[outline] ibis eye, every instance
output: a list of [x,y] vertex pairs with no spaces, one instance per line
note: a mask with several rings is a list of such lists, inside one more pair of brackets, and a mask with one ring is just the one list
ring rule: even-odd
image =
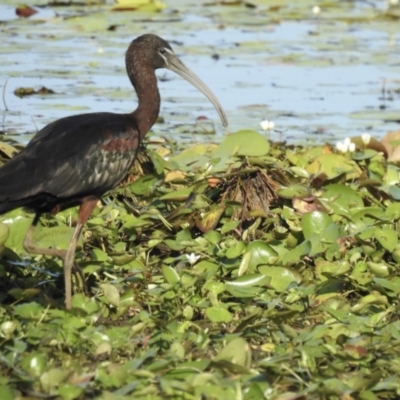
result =
[[165,48],[161,48],[163,49],[160,49],[160,53],[162,54],[166,54],[166,52],[167,52]]

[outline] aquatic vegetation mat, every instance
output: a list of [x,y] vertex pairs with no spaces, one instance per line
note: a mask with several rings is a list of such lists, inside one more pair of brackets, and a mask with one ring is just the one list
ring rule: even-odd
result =
[[[270,143],[262,134],[248,130],[229,135],[219,145],[199,144],[180,150],[173,141],[149,142],[123,185],[107,195],[98,206],[87,224],[76,260],[85,273],[85,282],[78,274],[74,280],[73,310],[65,312],[61,266],[58,259],[27,255],[20,244],[33,216],[19,209],[1,217],[0,240],[2,247],[0,294],[0,390],[3,399],[23,398],[180,399],[393,399],[400,395],[400,343],[399,300],[400,289],[398,227],[400,216],[400,177],[396,156],[400,135],[394,131],[380,142],[366,135],[350,139],[336,147],[329,145],[304,148],[283,143]],[[77,212],[73,209],[43,219],[42,226],[34,239],[43,245],[67,247]],[[12,142],[0,145],[3,162],[16,150]]]

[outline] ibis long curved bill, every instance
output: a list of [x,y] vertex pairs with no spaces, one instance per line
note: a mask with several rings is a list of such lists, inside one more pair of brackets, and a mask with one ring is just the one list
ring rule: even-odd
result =
[[222,123],[224,127],[228,127],[228,123],[226,115],[221,105],[216,97],[213,93],[201,79],[192,71],[174,54],[172,50],[166,49],[165,57],[166,61],[166,68],[176,73],[190,83],[205,95],[213,105],[216,109],[219,114]]

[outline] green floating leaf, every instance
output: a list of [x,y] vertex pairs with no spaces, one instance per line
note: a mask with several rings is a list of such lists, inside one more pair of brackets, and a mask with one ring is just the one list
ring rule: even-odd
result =
[[22,318],[29,319],[37,319],[42,316],[43,311],[43,307],[37,303],[33,302],[29,303],[21,304],[15,307],[14,314]]
[[285,188],[281,188],[276,191],[278,195],[279,196],[283,198],[289,199],[298,198],[303,198],[308,196],[312,193],[311,192],[310,188],[300,185],[296,184]]
[[6,214],[1,217],[1,221],[6,224],[9,228],[9,234],[7,239],[4,244],[8,248],[9,248],[18,253],[27,253],[22,245],[28,230],[32,223],[32,219],[24,216],[24,212],[20,209],[18,209]]
[[0,391],[2,400],[14,400],[17,398],[18,398],[16,394],[12,388],[6,385],[0,384]]
[[332,184],[327,186],[326,185],[326,190],[323,196],[323,199],[326,199],[330,208],[336,213],[343,214],[343,213],[347,214],[350,209],[355,209],[360,208],[364,206],[363,200],[357,192],[348,186],[341,184]]
[[219,232],[212,230],[210,231],[208,231],[204,236],[204,238],[214,245],[219,244],[219,243],[221,240],[221,235]]
[[16,148],[7,143],[3,142],[0,142],[0,152],[1,152],[7,156],[8,158],[12,158],[13,156],[19,152]]
[[124,222],[123,227],[126,229],[134,228],[138,228],[147,226],[152,225],[152,222],[143,218],[138,218],[132,215],[129,215],[129,218]]
[[161,200],[168,201],[181,202],[186,201],[189,196],[192,192],[192,188],[188,186],[188,188],[181,189],[174,191],[171,192],[164,195],[159,198]]
[[373,226],[377,222],[386,220],[387,218],[384,211],[382,209],[375,207],[366,207],[360,210],[356,210],[352,215],[353,220],[355,229],[360,231],[366,229],[366,227]]
[[229,281],[225,282],[225,286],[232,288],[239,288],[257,286],[262,286],[269,285],[271,278],[267,276],[265,275],[267,274],[246,274],[233,281]]
[[225,284],[221,282],[209,281],[205,286],[204,284],[204,289],[209,291],[216,295],[218,295],[225,291]]
[[385,279],[377,277],[373,278],[373,281],[397,295],[400,293],[400,277],[395,277],[390,280]]
[[271,264],[276,262],[278,256],[276,252],[272,247],[265,243],[261,241],[252,241],[247,247],[241,263],[239,269],[239,276],[243,275],[246,271],[255,272],[258,266],[264,264]]
[[268,154],[270,149],[270,145],[266,137],[255,131],[251,130],[240,130],[226,137],[218,147],[213,151],[212,156],[215,158],[223,158],[235,156],[262,156]]
[[206,315],[210,320],[211,321],[215,323],[223,323],[221,322],[227,323],[231,322],[233,318],[233,316],[229,311],[224,308],[220,307],[208,307],[205,311]]
[[240,241],[237,241],[234,245],[228,248],[225,254],[228,259],[234,259],[242,255],[244,250],[246,246],[245,246],[244,242]]
[[273,288],[275,291],[280,292],[286,290],[288,286],[294,282],[300,283],[302,279],[301,275],[295,271],[288,268],[277,266],[263,266],[258,269],[265,276],[270,278],[269,286]]
[[395,201],[396,200],[400,200],[400,187],[397,185],[391,185],[389,189],[389,193]]
[[[243,276],[236,281],[226,282],[226,290],[233,296],[240,298],[253,298],[263,292],[265,288],[257,285],[255,286],[251,285],[254,283],[254,278],[250,276],[250,285],[246,285],[246,276]],[[269,278],[264,276],[263,278],[259,276],[258,284],[264,283],[266,286],[269,282]],[[241,281],[242,278],[245,281]]]
[[316,263],[316,272],[322,281],[327,280],[326,276],[338,276],[346,274],[350,270],[351,266],[350,262],[344,261],[330,262],[325,260],[321,260]]
[[84,390],[84,388],[76,385],[70,384],[64,384],[58,389],[58,393],[62,398],[64,400],[72,400],[80,398]]
[[398,235],[396,231],[392,229],[388,228],[384,228],[378,229],[378,227],[375,231],[375,237],[382,247],[388,251],[391,252],[394,250],[398,242]]
[[96,248],[95,247],[92,251],[92,256],[94,261],[101,262],[105,262],[109,260],[109,257],[107,253],[100,249]]
[[392,165],[387,165],[387,168],[386,173],[384,177],[384,183],[387,185],[393,185],[398,184],[400,183],[399,172],[398,168]]
[[0,326],[0,336],[5,339],[8,340],[14,337],[16,329],[17,329],[19,325],[17,321],[13,321],[5,320]]
[[[57,226],[55,227],[42,227],[36,230],[35,230],[33,238],[35,244],[40,247],[47,248],[55,248],[62,249],[66,250],[70,243],[73,234],[76,228],[64,226]],[[78,246],[81,247],[83,242],[82,236],[81,235],[78,242]]]
[[147,154],[149,155],[154,166],[157,174],[159,175],[163,174],[165,165],[165,162],[163,158],[156,152],[152,150],[148,149],[147,150]]
[[7,240],[9,236],[10,232],[10,229],[8,225],[1,222],[0,223],[0,246],[3,246]]
[[154,12],[158,12],[167,7],[165,4],[159,1],[155,0],[117,0],[117,4],[113,5],[112,10],[117,11],[132,10],[136,10],[150,13]]
[[310,242],[311,241],[307,240],[297,246],[293,249],[289,250],[283,257],[282,262],[284,265],[291,264],[295,264],[301,261],[302,257],[310,252],[312,247]]
[[386,296],[380,294],[379,292],[373,291],[373,292],[361,298],[361,300],[350,309],[354,312],[358,312],[360,311],[368,305],[374,304],[375,305],[386,305],[388,304],[388,300]]
[[237,221],[231,221],[224,223],[222,227],[221,228],[221,234],[223,234],[227,233],[236,229],[240,222],[241,221],[235,220]]
[[102,290],[105,297],[108,303],[115,307],[118,307],[120,302],[120,295],[118,289],[114,286],[116,285],[109,284],[105,283],[107,284],[103,284],[99,285]]
[[339,229],[337,225],[332,222],[332,218],[327,214],[319,211],[314,211],[304,215],[302,219],[301,224],[303,231],[304,237],[310,241],[312,249],[309,255],[314,255],[322,252],[328,249],[331,244],[335,243],[339,237]]
[[358,178],[362,172],[360,168],[354,161],[349,159],[342,155],[338,154],[322,154],[314,160],[311,164],[306,167],[307,172],[311,174],[316,174],[321,172],[325,173],[328,179],[332,179],[341,175],[345,174],[347,180],[352,179]]
[[22,364],[24,370],[32,377],[36,378],[38,377],[46,370],[47,366],[47,358],[44,354],[32,352],[23,359]]
[[57,387],[66,381],[70,373],[68,369],[54,368],[44,373],[40,377],[40,382],[42,389],[45,393],[54,394]]
[[206,260],[202,260],[199,262],[193,267],[192,272],[197,275],[201,275],[206,276],[206,278],[212,277],[216,275],[218,271],[219,267],[217,264]]
[[202,214],[201,218],[197,218],[195,222],[197,227],[201,232],[206,233],[214,229],[217,225],[220,219],[226,208],[225,204],[222,204],[211,207],[211,210],[203,214]]
[[320,235],[328,226],[332,224],[332,218],[327,214],[320,211],[312,211],[314,212],[306,213],[303,217],[301,223],[302,228],[305,239],[309,239],[315,235]]
[[197,168],[204,168],[204,166],[210,163],[211,157],[205,154],[209,154],[218,146],[211,144],[196,144],[182,151],[178,154],[172,157],[170,157],[169,162],[173,165],[175,165],[177,169],[186,170],[193,170]]
[[176,269],[166,265],[163,265],[162,268],[162,272],[165,279],[169,284],[174,285],[179,282],[180,282],[180,277],[176,270]]
[[219,361],[224,360],[232,362],[234,364],[247,368],[251,368],[252,354],[250,345],[242,338],[238,337],[231,340],[219,353],[214,359],[213,361]]
[[139,195],[149,196],[153,191],[155,186],[158,181],[154,176],[150,175],[146,175],[142,176],[133,183],[129,185],[129,190],[131,190],[134,194]]
[[390,275],[390,271],[387,265],[383,263],[376,263],[368,260],[367,265],[372,274],[377,277],[384,278],[389,277]]
[[83,311],[88,315],[94,314],[95,313],[99,311],[100,307],[100,306],[94,297],[92,298],[85,297],[83,294],[80,293],[76,294],[72,297],[72,307],[75,309],[79,309]]

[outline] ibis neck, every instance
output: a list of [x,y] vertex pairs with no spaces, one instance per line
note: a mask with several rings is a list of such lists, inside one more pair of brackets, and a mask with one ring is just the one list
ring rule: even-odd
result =
[[139,130],[140,138],[141,140],[150,129],[156,121],[159,114],[160,106],[160,96],[157,84],[157,78],[153,70],[151,73],[138,74],[136,79],[130,79],[136,91],[138,99],[138,107],[131,114],[132,119],[135,121]]

